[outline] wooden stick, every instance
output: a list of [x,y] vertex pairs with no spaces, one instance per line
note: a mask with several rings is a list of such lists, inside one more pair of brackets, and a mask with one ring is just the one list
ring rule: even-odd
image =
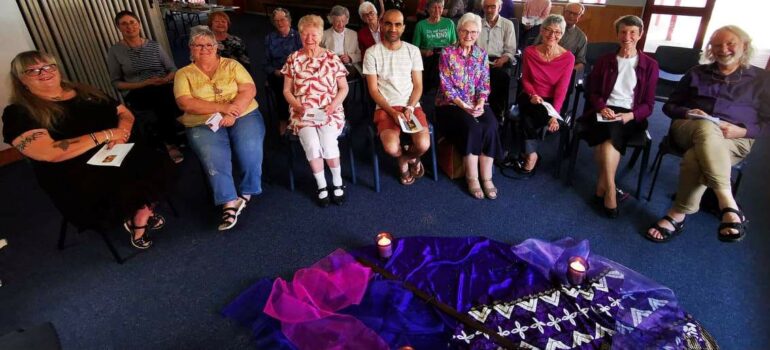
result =
[[465,325],[475,330],[486,334],[491,340],[504,349],[521,349],[516,345],[510,340],[500,335],[495,331],[488,328],[481,323],[458,311],[452,307],[438,300],[432,295],[419,289],[408,282],[402,281],[396,276],[383,268],[359,256],[355,256],[356,260],[363,265],[370,268],[377,273],[389,280],[401,282],[405,288],[415,294],[416,296]]

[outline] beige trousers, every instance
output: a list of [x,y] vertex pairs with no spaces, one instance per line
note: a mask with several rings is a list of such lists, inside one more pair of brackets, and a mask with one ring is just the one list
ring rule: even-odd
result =
[[673,121],[669,133],[676,145],[685,151],[680,167],[679,183],[673,209],[689,215],[698,211],[701,198],[707,187],[716,190],[731,190],[731,166],[741,161],[748,155],[755,139],[742,138],[736,139],[725,139],[719,127],[715,124],[709,121],[701,119],[678,119]]

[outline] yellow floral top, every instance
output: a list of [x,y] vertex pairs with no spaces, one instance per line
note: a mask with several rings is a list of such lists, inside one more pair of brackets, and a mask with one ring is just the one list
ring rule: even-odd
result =
[[[247,70],[235,60],[227,58],[220,58],[219,64],[212,78],[210,78],[193,63],[178,70],[175,76],[174,87],[174,97],[188,96],[210,102],[228,103],[236,97],[238,90],[238,84],[255,84]],[[200,115],[185,113],[179,120],[186,127],[195,127],[203,124],[211,115]],[[253,98],[241,116],[248,114],[259,106]]]

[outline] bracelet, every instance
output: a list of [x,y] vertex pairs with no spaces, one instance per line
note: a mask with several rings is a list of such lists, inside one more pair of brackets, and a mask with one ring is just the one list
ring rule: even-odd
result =
[[104,139],[103,143],[107,143],[110,142],[110,138],[109,135],[106,130],[103,130],[102,133],[103,133],[105,137],[105,141]]
[[114,133],[113,135],[112,129],[107,129],[108,132],[110,136],[109,138],[111,139],[114,138]]
[[91,138],[95,145],[98,145],[99,144],[95,135],[93,134],[95,133],[89,133],[90,138]]

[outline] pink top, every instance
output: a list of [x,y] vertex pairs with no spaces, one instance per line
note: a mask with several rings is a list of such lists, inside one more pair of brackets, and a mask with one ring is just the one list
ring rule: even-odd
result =
[[535,94],[543,98],[552,98],[554,108],[558,111],[560,111],[564,102],[570,81],[574,65],[575,59],[574,55],[568,51],[548,62],[541,58],[536,49],[537,45],[531,45],[526,48],[523,55],[523,65],[522,78],[523,92],[529,95]]
[[532,17],[536,16],[544,20],[550,13],[551,7],[551,0],[526,0],[525,5],[525,12],[521,15],[524,17]]

